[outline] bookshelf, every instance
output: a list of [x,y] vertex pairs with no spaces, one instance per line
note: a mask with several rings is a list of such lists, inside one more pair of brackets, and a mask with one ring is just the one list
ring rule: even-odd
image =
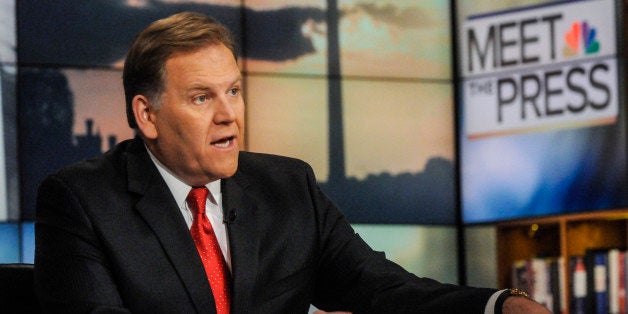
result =
[[[512,287],[511,270],[515,261],[537,257],[562,257],[567,261],[571,256],[584,255],[587,249],[602,248],[617,248],[626,249],[628,242],[628,209],[603,211],[579,213],[557,216],[525,219],[501,222],[496,224],[497,240],[497,255],[498,283],[501,288]],[[565,276],[565,287],[570,287],[569,276]],[[564,273],[568,273],[568,263],[564,263]]]

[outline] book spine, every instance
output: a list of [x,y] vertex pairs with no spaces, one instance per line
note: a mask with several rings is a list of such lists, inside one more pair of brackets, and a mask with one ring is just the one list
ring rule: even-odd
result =
[[583,256],[576,256],[571,258],[571,267],[570,267],[572,275],[572,312],[575,314],[586,314],[587,310],[586,306],[587,290],[587,273]]
[[618,278],[619,284],[618,298],[619,314],[626,314],[626,251],[620,251],[619,253],[618,260],[619,274]]
[[608,283],[608,312],[612,314],[619,314],[619,291],[620,287],[619,262],[619,249],[611,249],[608,253],[608,273],[607,277]]
[[594,259],[593,278],[594,282],[595,302],[595,313],[600,314],[608,314],[608,303],[607,276],[608,262],[607,257],[607,253],[601,252],[595,254]]

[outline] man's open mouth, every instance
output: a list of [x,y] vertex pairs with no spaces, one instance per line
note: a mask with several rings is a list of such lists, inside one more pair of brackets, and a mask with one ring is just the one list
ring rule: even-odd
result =
[[226,148],[230,146],[234,138],[233,136],[229,137],[223,138],[221,139],[213,142],[210,144],[219,148]]

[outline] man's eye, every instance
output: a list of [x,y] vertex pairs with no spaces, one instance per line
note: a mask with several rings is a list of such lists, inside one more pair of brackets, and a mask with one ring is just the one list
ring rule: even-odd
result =
[[232,96],[237,96],[240,90],[239,88],[233,88],[229,90],[229,94]]
[[207,96],[205,95],[201,95],[196,97],[192,100],[196,103],[202,103],[206,101],[207,100]]

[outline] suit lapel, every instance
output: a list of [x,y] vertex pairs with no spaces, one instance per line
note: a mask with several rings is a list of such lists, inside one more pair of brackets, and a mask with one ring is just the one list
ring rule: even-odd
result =
[[249,302],[254,299],[253,293],[258,270],[259,232],[257,226],[257,213],[252,199],[245,194],[245,190],[249,183],[237,173],[234,177],[222,180],[223,208],[225,217],[233,217],[232,212],[236,214],[235,218],[228,226],[228,231],[231,251],[232,273],[233,284],[232,291],[232,309],[233,313],[248,313],[252,306]]
[[209,284],[206,278],[203,266],[186,224],[170,191],[158,172],[147,153],[141,140],[135,139],[128,153],[128,165],[129,191],[142,195],[136,206],[136,209],[153,231],[185,286],[198,312],[204,312],[208,309],[216,309]]

